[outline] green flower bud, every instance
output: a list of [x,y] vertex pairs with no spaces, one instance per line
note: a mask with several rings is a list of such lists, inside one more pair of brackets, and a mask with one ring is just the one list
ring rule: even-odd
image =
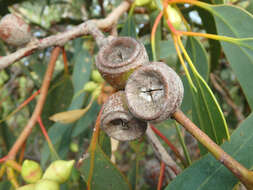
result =
[[15,190],[34,190],[35,186],[35,184],[27,184],[29,185],[25,185],[18,188]]
[[135,0],[135,5],[137,6],[141,6],[151,3],[151,0]]
[[99,71],[97,70],[93,70],[91,76],[92,80],[98,83],[103,83],[104,81],[104,80]]
[[42,170],[40,166],[37,162],[30,160],[25,160],[22,165],[21,172],[21,174],[24,180],[28,183],[34,183],[36,182],[41,178],[42,174]]
[[71,171],[75,161],[73,160],[68,161],[62,160],[57,160],[50,164],[50,165],[46,170],[42,178],[43,179],[47,179],[55,181],[59,183],[64,183],[69,177],[71,173]]
[[169,27],[168,26],[167,23],[165,19],[169,19],[172,24],[176,29],[180,29],[182,23],[182,19],[180,15],[177,10],[169,5],[166,10],[165,13],[165,18],[164,20],[165,24],[164,22],[165,26]]
[[155,0],[152,0],[150,4],[149,5],[149,9],[152,10],[156,10],[158,8],[155,2],[153,1]]
[[83,90],[86,92],[93,92],[98,86],[98,84],[93,81],[88,81],[90,82],[87,82],[84,86]]
[[52,180],[44,179],[40,180],[36,183],[34,190],[60,190],[59,184],[56,182]]
[[79,148],[78,144],[73,142],[71,142],[70,147],[70,149],[71,151],[76,153],[77,151],[78,153]]
[[97,99],[101,92],[102,87],[100,86],[94,90],[92,94],[92,97],[95,99]]

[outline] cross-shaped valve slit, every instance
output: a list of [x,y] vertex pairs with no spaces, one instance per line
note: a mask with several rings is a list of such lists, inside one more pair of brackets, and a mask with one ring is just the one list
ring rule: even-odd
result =
[[118,58],[122,61],[124,61],[124,58],[122,53],[121,50],[118,50],[117,53]]
[[160,94],[164,93],[163,92],[163,88],[159,88],[155,89],[149,89],[141,90],[141,92],[147,94],[145,95],[144,95],[148,101],[152,101],[153,103],[155,102],[154,97],[155,96],[156,98],[157,94],[160,98]]
[[140,96],[144,98],[146,101],[151,102],[155,104],[156,101],[161,98],[164,92],[164,89],[162,84],[157,80],[153,81],[151,80],[153,79],[149,80],[148,85],[145,86],[147,87],[142,87],[140,91]]

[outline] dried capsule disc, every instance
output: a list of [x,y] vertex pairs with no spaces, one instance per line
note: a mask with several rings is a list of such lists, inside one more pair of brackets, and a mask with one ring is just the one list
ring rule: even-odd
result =
[[120,91],[110,96],[106,103],[104,104],[103,111],[101,117],[101,128],[111,137],[116,139],[120,141],[127,141],[134,140],[142,136],[145,132],[147,127],[147,123],[138,119],[133,117],[133,116],[129,111],[126,105],[125,97],[125,93],[122,91]]
[[11,45],[18,46],[24,45],[30,41],[32,36],[30,30],[30,28],[28,24],[24,22],[24,20],[18,16],[13,14],[8,14],[2,18],[0,22],[0,38],[1,38],[7,43]]
[[137,70],[129,77],[125,90],[128,107],[131,113],[136,117],[145,121],[158,122],[165,120],[172,115],[181,104],[183,96],[183,86],[181,80],[174,70],[172,69],[164,63],[160,62],[153,62],[149,64],[142,67]]
[[101,48],[96,58],[96,65],[99,71],[108,83],[109,83],[113,86],[118,89],[124,89],[127,80],[130,74],[138,67],[148,63],[149,59],[144,46],[136,40],[132,38],[128,37],[118,37],[114,38]]

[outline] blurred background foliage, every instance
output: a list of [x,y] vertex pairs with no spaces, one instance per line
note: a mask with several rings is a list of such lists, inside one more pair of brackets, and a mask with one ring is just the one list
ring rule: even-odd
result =
[[[48,119],[53,114],[63,111],[82,108],[88,105],[91,97],[90,93],[79,93],[90,79],[91,72],[95,69],[94,58],[98,50],[94,41],[91,36],[85,36],[68,42],[64,47],[67,53],[69,73],[65,72],[62,57],[57,60],[56,67],[43,112],[42,118],[51,139],[61,159],[73,159],[77,160],[85,153],[90,141],[93,130],[94,123],[101,105],[95,101],[89,111],[79,120],[70,124],[54,123]],[[0,154],[1,158],[6,155],[32,114],[36,101],[34,100],[21,110],[10,116],[17,107],[40,88],[49,60],[52,48],[46,48],[24,58],[0,72]],[[34,36],[41,38],[69,29],[91,18],[103,18],[119,5],[120,0],[42,0],[38,1],[26,0],[0,0],[0,15],[3,16],[9,12],[20,14],[30,25]],[[203,38],[199,38],[206,56],[206,65],[198,65],[197,67],[208,83],[220,104],[231,133],[238,127],[239,123],[250,114],[250,109],[242,89],[219,43]],[[113,154],[116,160],[115,166],[127,177],[133,189],[155,189],[158,177],[160,164],[155,159],[154,154],[145,137],[129,143],[121,142],[118,148]],[[137,8],[133,15],[124,14],[119,21],[117,28],[118,34],[122,36],[132,36],[143,42],[149,54],[151,60],[152,56],[150,38],[151,30],[155,19],[159,12],[157,8],[143,7],[144,11],[141,15]],[[177,55],[168,28],[162,21],[156,33],[157,53],[158,59],[165,62],[179,73],[184,81],[185,93],[182,109],[188,116],[192,118],[192,96],[184,72],[177,59]],[[41,132],[39,126],[35,127],[26,144],[25,158],[38,161],[45,168],[53,158]],[[215,29],[214,25],[206,22],[211,15],[192,6],[178,5],[179,8],[191,26],[193,31],[212,33]],[[175,126],[174,122],[169,120],[156,126],[179,150],[183,152]],[[192,160],[198,160],[201,156],[196,142],[184,129],[180,128]],[[68,183],[62,185],[60,189],[85,189],[85,181],[75,169]],[[111,158],[110,139],[101,132],[100,142],[101,150],[105,155],[98,151],[97,154],[102,157],[106,155]],[[227,0],[223,2],[219,3],[231,4],[233,3],[251,12],[253,11],[252,1],[243,0],[233,1]],[[0,41],[0,57],[15,51],[14,47],[9,46]],[[0,189],[8,189],[9,185],[6,178],[0,182]],[[187,38],[184,38],[184,43],[187,44]],[[161,141],[169,152],[169,148]],[[81,170],[86,171],[87,167]],[[179,27],[184,29],[183,25]]]

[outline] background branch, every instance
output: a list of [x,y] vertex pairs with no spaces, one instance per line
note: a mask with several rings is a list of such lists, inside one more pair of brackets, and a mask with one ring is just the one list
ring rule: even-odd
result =
[[[90,34],[94,34],[94,31],[98,32],[98,28],[97,30],[96,27],[103,30],[107,30],[111,28],[118,20],[121,15],[125,12],[127,11],[131,4],[127,1],[123,1],[120,5],[111,12],[106,18],[97,20],[96,19],[87,21],[67,31],[38,40],[39,39],[33,39],[26,47],[22,48],[11,54],[0,58],[0,69],[2,69],[19,60],[24,57],[29,55],[35,51],[36,50],[40,49],[44,49],[51,46],[62,46],[67,42],[75,38],[85,35]],[[96,38],[97,41],[101,38]]]
[[[224,99],[227,103],[232,109],[236,117],[239,122],[243,121],[245,118],[244,116],[239,109],[239,108],[234,102],[231,97],[229,92],[227,88],[217,76],[211,73],[210,75],[210,79],[215,89],[222,95]],[[219,84],[218,82],[219,80]]]
[[174,177],[181,172],[181,170],[177,165],[176,163],[171,157],[162,145],[159,140],[156,136],[154,132],[152,130],[149,123],[146,132],[146,134],[148,138],[148,140],[152,146],[153,149],[158,158],[168,166],[168,167],[176,174],[172,175],[172,179]]
[[41,89],[41,93],[37,104],[31,117],[24,129],[18,138],[15,142],[8,154],[8,159],[15,159],[15,157],[20,148],[31,133],[32,129],[36,123],[38,118],[42,112],[43,106],[45,102],[48,90],[52,76],[54,70],[55,64],[56,61],[60,53],[61,48],[60,47],[56,47],[52,52],[50,61],[45,75]]

